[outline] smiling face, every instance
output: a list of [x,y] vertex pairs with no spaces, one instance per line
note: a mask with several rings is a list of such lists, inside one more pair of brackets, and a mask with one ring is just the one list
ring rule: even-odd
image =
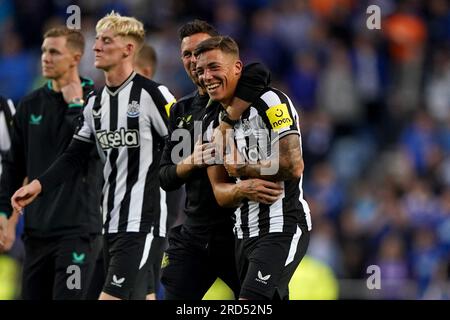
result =
[[190,36],[184,37],[181,42],[181,56],[182,62],[186,72],[193,82],[198,86],[200,85],[198,77],[196,73],[196,64],[197,60],[193,53],[198,44],[203,41],[211,37],[208,33],[197,33]]
[[129,57],[132,53],[132,48],[129,46],[134,46],[130,41],[126,41],[126,38],[121,36],[116,35],[112,30],[107,29],[97,32],[95,43],[93,48],[95,55],[95,67],[99,69],[106,71],[119,64],[125,59]]
[[233,97],[242,69],[242,62],[236,58],[233,54],[229,54],[225,53],[219,49],[214,49],[202,53],[198,56],[197,61],[196,73],[202,86],[205,87],[211,99],[218,101],[225,105],[229,103]]
[[67,46],[67,39],[63,35],[58,37],[48,37],[44,39],[41,49],[42,51],[41,58],[42,72],[44,77],[50,79],[58,79],[65,75],[70,69],[76,67],[81,57],[81,53],[71,50]]

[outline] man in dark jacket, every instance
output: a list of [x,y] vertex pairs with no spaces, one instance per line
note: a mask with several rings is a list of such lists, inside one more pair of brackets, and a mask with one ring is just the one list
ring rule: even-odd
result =
[[[24,240],[26,256],[23,269],[22,293],[23,299],[82,299],[88,286],[96,252],[96,239],[101,230],[100,200],[101,188],[100,160],[91,161],[57,189],[44,195],[26,209],[25,219]],[[71,140],[75,130],[79,126],[85,97],[93,88],[93,81],[79,77],[78,66],[84,50],[84,38],[80,32],[61,27],[48,30],[44,36],[41,59],[43,76],[50,80],[43,86],[20,100],[13,122],[10,151],[3,160],[3,170],[0,187],[0,220],[10,216],[12,212],[10,199],[13,194],[23,183],[25,176],[31,180],[42,174],[58,157],[66,148]]]

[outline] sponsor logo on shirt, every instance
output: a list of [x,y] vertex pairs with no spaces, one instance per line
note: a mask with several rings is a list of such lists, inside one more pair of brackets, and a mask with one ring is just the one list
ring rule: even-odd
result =
[[106,150],[111,148],[128,147],[132,148],[139,147],[140,143],[139,136],[139,131],[134,129],[130,130],[127,130],[123,127],[116,131],[111,131],[101,130],[96,132],[97,140],[98,138],[99,143],[103,150]]
[[266,112],[267,115],[273,130],[277,131],[283,128],[290,127],[293,123],[293,121],[290,115],[286,104],[283,104],[285,103],[270,107]]

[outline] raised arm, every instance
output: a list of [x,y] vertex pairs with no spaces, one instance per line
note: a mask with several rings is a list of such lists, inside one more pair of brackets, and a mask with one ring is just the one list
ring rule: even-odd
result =
[[[178,128],[177,122],[180,118],[180,115],[184,116],[183,108],[185,101],[183,100],[174,104],[170,109],[168,125],[168,135],[165,142],[160,163],[159,177],[161,186],[164,190],[169,191],[175,190],[181,187],[192,172],[199,168],[203,168],[206,164],[203,160],[202,154],[206,147],[207,146],[201,144],[201,141],[196,141],[193,152],[187,156],[184,154],[176,154],[183,159],[179,162],[172,154],[173,152],[177,152],[177,146],[179,145],[189,147],[187,148],[180,148],[185,152],[191,152],[191,137],[189,131],[183,128]],[[178,141],[174,133],[177,129],[180,134]]]
[[[175,143],[168,138],[165,143],[161,160],[159,175],[161,186],[164,190],[169,191],[177,189],[182,186],[191,174],[197,169],[202,168],[208,165],[208,163],[212,163],[214,157],[215,145],[212,143],[201,143],[200,139],[195,143],[193,153],[185,158],[181,161],[175,164],[172,158],[172,151]],[[190,140],[190,137],[185,138]],[[184,143],[183,141],[178,143]]]
[[[182,109],[181,101],[173,106],[170,111],[169,124],[169,135],[165,143],[160,164],[159,178],[162,188],[167,191],[175,190],[181,187],[193,172],[208,165],[208,163],[211,163],[214,156],[214,145],[209,143],[201,143],[200,137],[195,144],[192,153],[185,157],[180,161],[175,162],[172,156],[172,153],[175,147],[179,144],[189,144],[189,153],[191,150],[191,137],[187,129],[179,129],[175,120],[180,118],[177,115],[183,114]],[[180,136],[181,140],[176,141],[172,141],[172,137],[174,130],[183,130],[179,132],[187,133]]]

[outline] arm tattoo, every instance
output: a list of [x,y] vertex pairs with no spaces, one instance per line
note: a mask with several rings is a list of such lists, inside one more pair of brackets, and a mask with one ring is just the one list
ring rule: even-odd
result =
[[[291,134],[284,137],[277,143],[279,144],[278,153],[274,153],[271,158],[271,159],[260,161],[256,164],[248,164],[243,171],[243,175],[253,178],[261,178],[265,180],[276,181],[282,181],[294,179],[298,176],[299,172],[303,172],[303,162],[299,139],[297,135]],[[274,164],[274,161],[278,162],[278,170],[276,174],[270,175],[261,175],[261,168],[267,168]]]
[[279,141],[279,171],[277,175],[281,180],[287,180],[295,178],[295,172],[298,167],[303,165],[302,155],[301,153],[299,140],[297,135],[290,135]]

